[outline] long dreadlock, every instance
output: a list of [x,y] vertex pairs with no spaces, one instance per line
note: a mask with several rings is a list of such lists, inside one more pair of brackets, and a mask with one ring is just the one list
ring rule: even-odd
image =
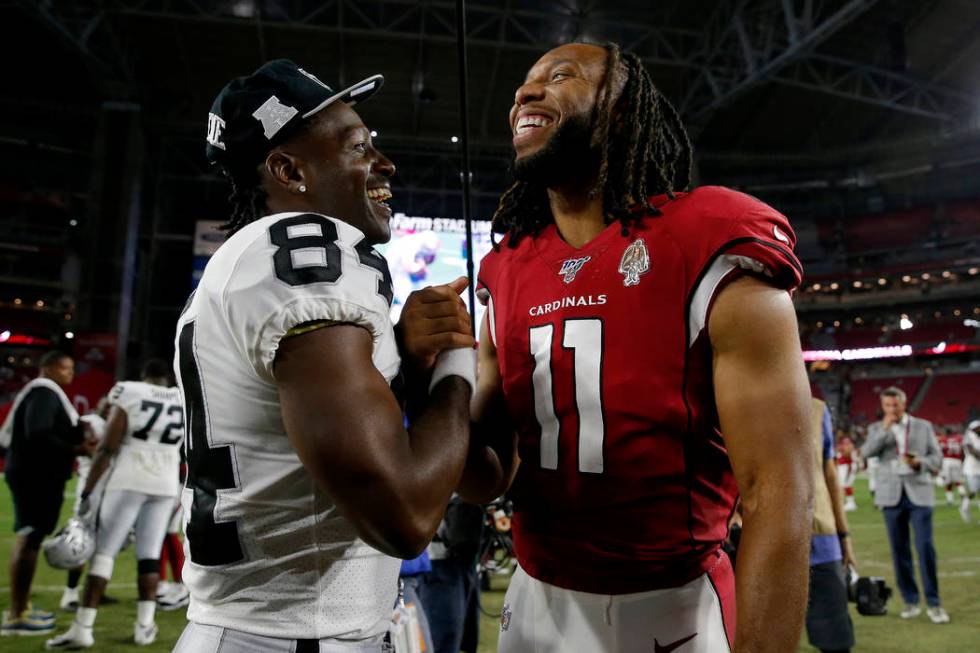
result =
[[226,231],[229,237],[248,224],[266,215],[266,201],[268,196],[260,181],[257,171],[253,169],[233,169],[223,168],[222,172],[231,185],[231,192],[228,199],[231,208],[231,213],[227,222],[221,225],[220,229]]
[[[649,201],[650,196],[665,194],[672,199],[675,191],[683,190],[690,184],[693,150],[689,137],[676,110],[654,85],[642,62],[635,54],[622,52],[616,43],[608,43],[603,46],[607,52],[606,71],[597,93],[592,119],[594,142],[601,142],[601,157],[596,183],[591,192],[593,198],[601,193],[606,224],[619,219],[624,232],[645,213],[661,214]],[[553,220],[546,190],[543,186],[518,180],[502,196],[492,220],[492,230],[496,233],[510,233],[509,245],[514,248],[525,235],[536,235]],[[625,72],[625,84],[618,98],[615,92],[617,75]],[[614,110],[619,107],[615,130],[612,123]]]

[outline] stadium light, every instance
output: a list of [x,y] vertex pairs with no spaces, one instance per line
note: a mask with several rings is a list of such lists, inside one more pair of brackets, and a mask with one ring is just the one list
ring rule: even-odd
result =
[[455,136],[451,136],[451,142],[455,144],[456,143],[458,143],[459,139],[458,137],[454,135]]
[[907,283],[911,282],[912,279],[910,275],[903,275],[902,280],[903,282]]
[[921,278],[924,280],[929,280],[931,277],[930,273],[926,272],[925,272],[921,274]]
[[839,289],[839,285],[837,282],[833,282],[832,284],[831,282],[830,288],[831,290],[835,290]]
[[379,134],[378,133],[376,130],[371,130],[370,134],[372,138],[377,138]]
[[19,298],[15,298],[13,301],[14,304],[19,306],[20,305],[22,304],[22,300]]
[[972,267],[968,269],[968,273],[971,275],[975,275],[979,273],[977,272],[980,271],[977,267]]
[[74,227],[76,227],[78,224],[78,220],[73,218],[69,222],[69,226]]
[[5,342],[9,339],[11,335],[11,331],[10,330],[6,330],[2,332],[0,332],[0,342]]
[[814,283],[812,287],[813,291],[817,291],[821,290],[822,286],[820,283]]
[[912,322],[907,315],[902,315],[900,320],[899,325],[902,330],[908,330],[914,327]]
[[67,339],[73,339],[74,337],[74,333],[71,331],[67,331],[66,333],[65,331],[64,337]]
[[878,281],[878,285],[883,286],[887,284],[887,279],[885,278],[879,278]]

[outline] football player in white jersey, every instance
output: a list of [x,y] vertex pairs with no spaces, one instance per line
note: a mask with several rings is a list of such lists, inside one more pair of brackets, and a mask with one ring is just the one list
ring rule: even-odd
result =
[[180,460],[180,447],[184,438],[184,411],[178,388],[169,387],[169,367],[161,360],[150,360],[144,365],[140,382],[118,382],[109,393],[110,410],[105,437],[91,466],[78,510],[80,515],[89,514],[92,493],[112,463],[99,508],[96,551],[90,564],[82,600],[70,629],[45,643],[47,649],[72,649],[89,648],[94,645],[93,629],[98,606],[112,573],[115,559],[131,531],[135,527],[139,598],[133,640],[142,645],[154,642],[158,631],[154,621],[160,552],[172,511],[174,499],[179,492],[178,471]]
[[[230,236],[212,258],[177,324],[175,365],[188,416],[188,478],[183,495],[187,558],[182,576],[191,594],[187,626],[175,650],[194,653],[241,651],[385,651],[401,558],[415,558],[431,539],[462,473],[469,439],[469,399],[476,369],[470,321],[459,295],[466,281],[419,291],[408,298],[397,330],[390,321],[391,279],[387,263],[371,246],[389,240],[391,162],[374,147],[370,132],[350,106],[371,96],[384,82],[378,74],[338,93],[289,60],[276,60],[223,88],[209,114],[207,157],[232,181]],[[404,385],[413,422],[406,432],[397,386]]]

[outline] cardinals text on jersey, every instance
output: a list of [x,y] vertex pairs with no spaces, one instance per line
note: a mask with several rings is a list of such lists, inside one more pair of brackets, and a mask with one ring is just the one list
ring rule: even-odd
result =
[[520,464],[513,487],[515,547],[521,566],[534,578],[563,588],[599,594],[621,594],[684,585],[716,564],[737,492],[714,405],[707,324],[712,302],[724,285],[740,274],[753,274],[780,288],[793,289],[801,280],[801,266],[791,250],[795,237],[786,217],[753,198],[724,188],[703,187],[691,192],[653,199],[663,215],[646,215],[624,238],[616,222],[579,250],[566,244],[553,225],[511,247],[507,237],[480,264],[479,294],[488,301],[488,327],[497,352],[506,402],[519,436]]
[[183,577],[191,592],[188,620],[271,637],[364,639],[384,630],[396,592],[399,562],[366,545],[302,465],[285,432],[272,369],[279,341],[293,328],[312,322],[333,321],[361,325],[374,336],[373,365],[390,383],[400,364],[389,314],[392,285],[385,260],[363,241],[363,233],[345,223],[317,214],[284,213],[266,217],[246,226],[229,239],[210,260],[199,285],[178,322],[175,364],[188,415],[188,479],[183,498],[188,554]]
[[176,497],[179,492],[180,447],[184,438],[184,410],[178,389],[136,381],[118,382],[109,393],[109,402],[126,412],[128,429],[106,483],[106,490],[126,490],[151,495]]

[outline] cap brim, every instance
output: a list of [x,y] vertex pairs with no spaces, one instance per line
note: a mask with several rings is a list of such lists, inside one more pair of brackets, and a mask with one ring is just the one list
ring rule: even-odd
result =
[[384,77],[380,74],[375,74],[329,97],[320,104],[311,110],[302,115],[303,119],[310,117],[330,105],[338,101],[341,101],[349,105],[353,105],[366,100],[376,93],[384,85]]

